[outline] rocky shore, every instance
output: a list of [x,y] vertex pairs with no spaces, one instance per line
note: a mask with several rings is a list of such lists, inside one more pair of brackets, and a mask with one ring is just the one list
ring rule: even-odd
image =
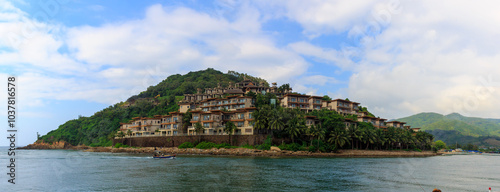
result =
[[[397,150],[393,151],[385,150],[340,150],[334,153],[309,152],[307,151],[291,151],[281,150],[276,147],[272,147],[271,150],[264,150],[241,148],[226,149],[222,148],[218,149],[214,148],[210,149],[202,149],[192,148],[180,149],[176,147],[172,147],[170,148],[158,148],[156,149],[164,153],[182,155],[213,155],[236,156],[247,156],[282,157],[363,157],[424,157],[440,155],[440,153],[435,153],[431,151],[415,152],[417,151],[401,151]],[[134,148],[123,148],[101,147],[89,147],[84,145],[80,146],[73,146],[63,141],[51,144],[43,143],[36,143],[23,147],[17,149],[57,149],[78,150],[82,150],[86,152],[100,152],[123,153],[133,153],[137,154],[142,153],[147,154],[151,154],[155,151],[153,147]]]
[[[161,152],[170,154],[193,155],[213,155],[236,156],[262,156],[266,157],[273,156],[306,157],[425,157],[439,155],[431,151],[418,152],[410,151],[390,151],[368,150],[340,150],[335,153],[325,153],[301,151],[292,151],[280,150],[277,147],[271,150],[263,150],[242,148],[228,149],[222,148],[218,149],[214,148],[210,149],[198,149],[194,148],[180,149],[176,147],[171,148],[156,148]],[[92,152],[101,152],[124,153],[141,153],[152,154],[155,149],[150,147],[146,148],[122,148],[100,147],[95,148],[90,148],[83,151]]]

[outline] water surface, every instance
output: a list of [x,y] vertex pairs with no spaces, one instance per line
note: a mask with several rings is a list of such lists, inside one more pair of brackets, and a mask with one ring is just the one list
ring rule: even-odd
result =
[[16,185],[7,183],[8,176],[6,176],[8,160],[6,149],[0,148],[5,152],[0,153],[0,163],[3,167],[0,188],[9,191],[432,191],[435,187],[445,191],[488,191],[488,187],[492,187],[495,191],[500,191],[500,156],[480,155],[441,156],[421,158],[287,158],[199,156],[193,155],[179,156],[176,160],[162,159],[154,159],[147,155],[96,153],[66,150],[18,150],[16,154]]

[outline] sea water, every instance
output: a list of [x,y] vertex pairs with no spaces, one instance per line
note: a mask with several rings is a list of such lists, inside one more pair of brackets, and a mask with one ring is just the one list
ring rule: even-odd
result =
[[1,191],[209,191],[213,192],[218,191],[431,191],[436,188],[446,191],[488,191],[489,186],[495,191],[500,191],[500,156],[490,155],[463,155],[416,158],[314,158],[292,157],[283,158],[257,157],[206,156],[196,155],[180,155],[175,159],[154,159],[148,154],[102,153],[67,150],[16,150],[16,175],[15,184],[8,183],[9,176],[7,176],[9,160],[6,149],[0,152],[0,163],[1,167],[0,187]]

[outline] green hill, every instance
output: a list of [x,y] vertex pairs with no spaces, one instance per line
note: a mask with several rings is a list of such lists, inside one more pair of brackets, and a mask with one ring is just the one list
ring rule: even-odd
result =
[[413,127],[419,127],[435,136],[437,140],[442,140],[447,143],[455,143],[464,144],[471,143],[482,146],[500,146],[500,119],[489,119],[473,117],[467,117],[457,113],[452,113],[447,115],[443,115],[436,113],[421,113],[407,117],[398,119],[396,120],[405,122]]
[[[265,80],[232,71],[225,73],[209,68],[205,70],[193,72],[183,75],[178,74],[170,76],[155,86],[151,86],[139,94],[131,97],[124,102],[120,102],[100,111],[89,117],[83,117],[81,116],[77,119],[71,120],[61,125],[56,129],[39,138],[45,142],[50,143],[57,141],[63,140],[73,145],[77,145],[82,144],[94,146],[107,146],[111,145],[111,139],[119,127],[119,122],[128,122],[131,118],[140,116],[145,117],[152,117],[155,115],[163,115],[178,110],[177,102],[183,98],[183,94],[190,94],[195,93],[198,88],[202,89],[207,88],[216,87],[218,82],[223,86],[227,86],[229,81],[234,83],[243,81],[243,75],[255,82],[263,82],[268,85]],[[157,99],[153,97],[160,95]]]

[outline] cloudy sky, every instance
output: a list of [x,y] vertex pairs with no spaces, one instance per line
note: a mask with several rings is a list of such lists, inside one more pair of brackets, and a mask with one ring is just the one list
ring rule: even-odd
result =
[[[333,98],[347,98],[361,103],[378,116],[390,119],[403,117],[422,112],[436,112],[444,114],[455,112],[470,116],[500,118],[500,30],[500,3],[493,1],[369,1],[275,0],[235,1],[231,0],[191,1],[64,1],[50,0],[46,1],[0,0],[0,66],[1,90],[6,90],[6,78],[10,75],[18,76],[18,110],[19,146],[35,142],[37,132],[44,134],[68,120],[91,115],[95,112],[140,92],[171,75],[212,68],[225,72],[232,70],[258,76],[279,84],[290,83],[296,92],[318,95],[328,95]],[[0,115],[6,116],[6,106],[2,105]],[[0,97],[3,102],[7,100],[5,91]],[[7,140],[1,139],[0,146],[7,145]],[[6,131],[0,131],[0,136],[5,139]]]

